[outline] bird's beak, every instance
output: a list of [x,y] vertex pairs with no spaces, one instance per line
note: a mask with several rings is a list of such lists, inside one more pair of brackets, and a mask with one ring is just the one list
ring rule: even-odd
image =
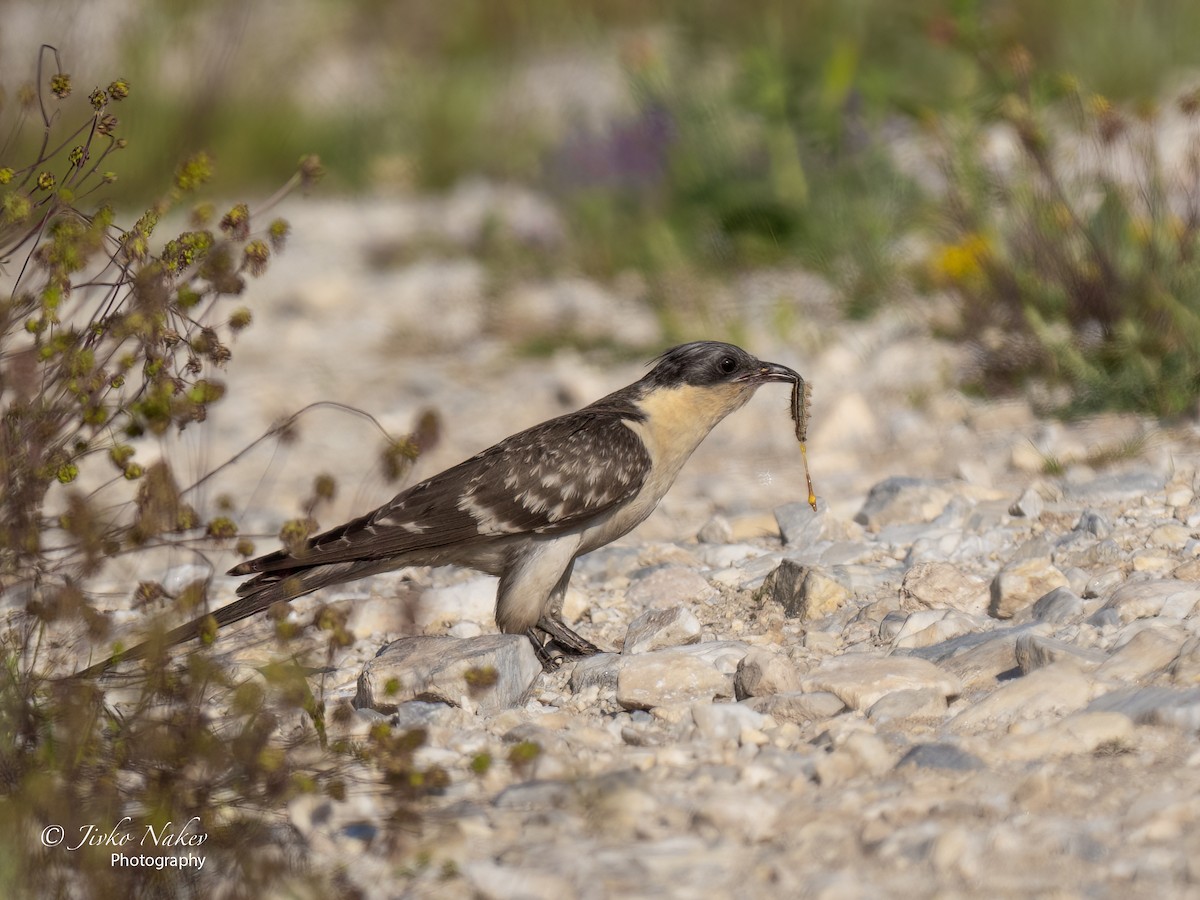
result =
[[790,368],[776,363],[762,362],[755,371],[744,376],[742,380],[751,381],[756,383],[777,382],[784,382],[792,383],[804,381],[797,372]]

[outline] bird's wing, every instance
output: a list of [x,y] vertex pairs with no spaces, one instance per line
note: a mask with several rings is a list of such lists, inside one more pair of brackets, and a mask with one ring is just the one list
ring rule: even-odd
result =
[[553,535],[572,529],[631,499],[640,490],[650,467],[650,458],[640,438],[624,424],[621,414],[591,410],[568,414],[519,433],[469,459],[408,489],[374,511],[315,537],[300,557],[279,551],[235,567],[233,574],[262,573],[357,560],[378,559],[525,533]]

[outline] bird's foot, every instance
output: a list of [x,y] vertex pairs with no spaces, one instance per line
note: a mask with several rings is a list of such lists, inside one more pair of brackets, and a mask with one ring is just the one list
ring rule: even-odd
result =
[[562,648],[552,639],[547,639],[543,642],[541,635],[533,628],[526,630],[526,635],[530,641],[544,672],[551,672],[556,670],[564,663],[566,655]]
[[[527,630],[526,634],[533,646],[544,671],[552,671],[560,667],[567,658],[578,658],[603,652],[600,648],[575,633],[559,620],[544,616],[534,627]],[[541,637],[543,633],[547,637],[544,642]]]
[[569,654],[575,656],[590,656],[604,651],[567,627],[561,620],[544,615],[537,623],[535,628],[545,634],[564,649]]

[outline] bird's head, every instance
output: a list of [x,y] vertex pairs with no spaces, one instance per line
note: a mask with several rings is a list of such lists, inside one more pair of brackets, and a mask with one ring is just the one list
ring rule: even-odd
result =
[[800,379],[798,373],[783,365],[761,361],[744,350],[731,344],[713,341],[701,341],[681,345],[668,350],[656,359],[654,368],[643,379],[651,388],[667,388],[689,386],[704,388],[730,388],[749,393],[767,381],[793,383]]
[[677,436],[671,439],[689,452],[717,422],[746,403],[758,387],[768,382],[800,382],[799,374],[786,366],[762,361],[736,346],[722,342],[704,341],[677,346],[658,357],[653,368],[634,386],[638,394],[637,407],[653,422],[659,423],[663,431]]

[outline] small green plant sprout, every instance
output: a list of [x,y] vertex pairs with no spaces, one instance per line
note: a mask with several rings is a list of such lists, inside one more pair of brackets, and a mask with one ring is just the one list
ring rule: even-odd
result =
[[543,752],[540,744],[531,740],[522,740],[513,745],[510,749],[508,755],[508,761],[513,770],[523,777],[528,777],[534,764]]
[[469,692],[473,695],[484,692],[496,685],[499,679],[499,674],[494,666],[481,666],[467,669],[464,674],[464,679],[467,685]]
[[491,768],[493,761],[492,755],[486,752],[481,752],[472,757],[470,768],[471,772],[478,776],[484,776]]

